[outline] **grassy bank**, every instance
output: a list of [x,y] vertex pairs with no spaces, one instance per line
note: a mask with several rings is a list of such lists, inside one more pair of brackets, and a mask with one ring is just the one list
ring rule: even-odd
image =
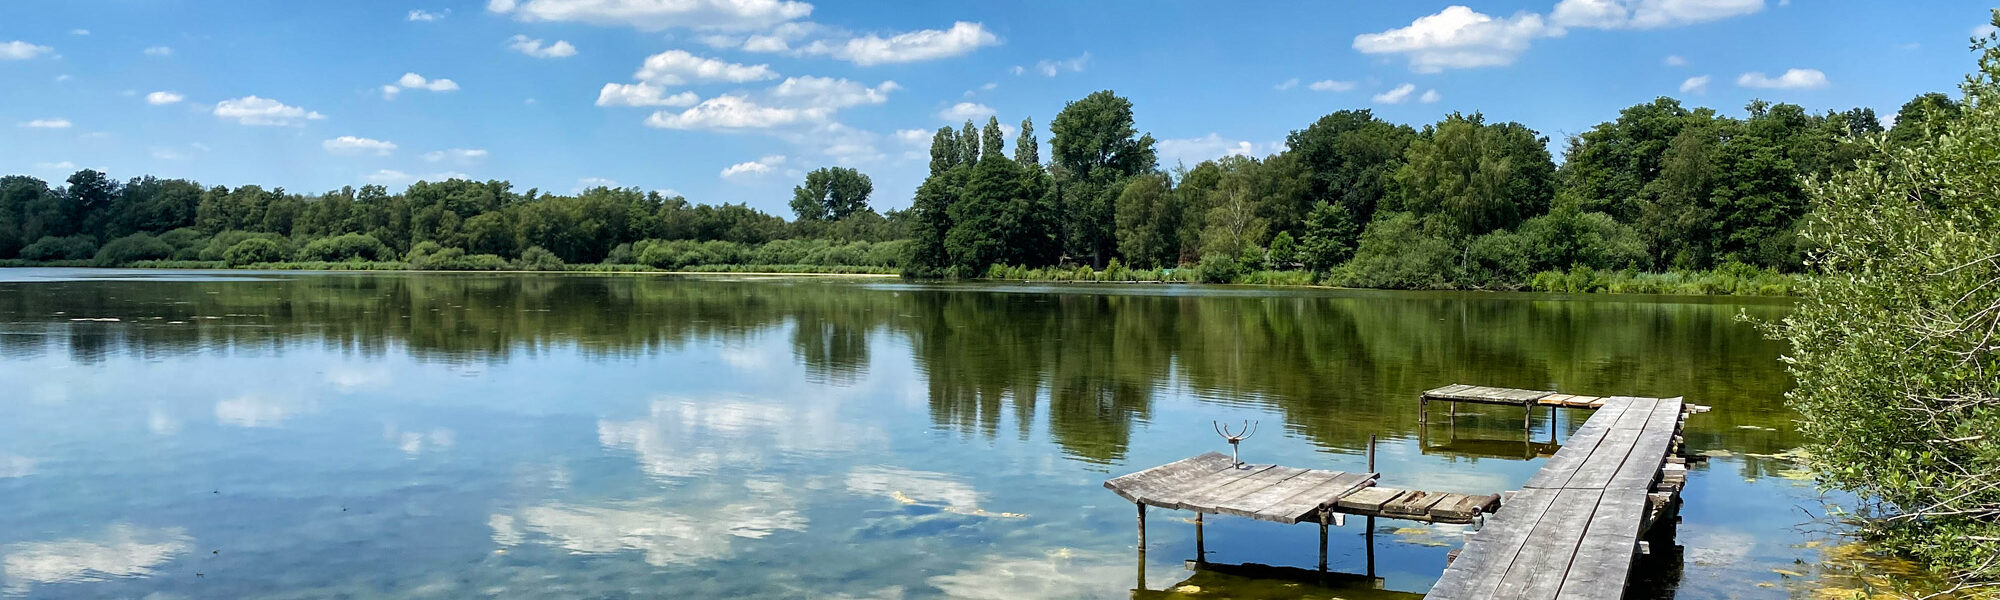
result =
[[408,262],[396,261],[302,261],[266,262],[232,265],[223,261],[188,261],[158,260],[138,261],[108,266],[90,260],[32,261],[10,259],[0,261],[0,267],[68,267],[160,269],[271,270],[331,271],[444,271],[647,273],[865,275],[894,275],[898,271],[890,267],[809,265],[794,264],[778,265],[738,264],[692,265],[668,268],[631,264],[592,264],[531,266],[511,263],[473,263],[461,265],[417,267]]
[[[1657,273],[1630,271],[1608,271],[1580,268],[1565,272],[1549,271],[1536,274],[1525,285],[1455,285],[1449,282],[1412,289],[1520,291],[1563,293],[1778,296],[1792,296],[1796,277],[1778,272],[1739,265],[1706,271],[1676,271]],[[984,279],[1000,281],[1062,282],[1197,283],[1219,283],[1249,285],[1373,288],[1342,272],[1319,274],[1298,270],[1224,271],[1197,267],[1169,269],[1126,269],[1115,264],[1101,271],[1087,266],[1070,268],[1034,268],[995,266],[989,269]]]

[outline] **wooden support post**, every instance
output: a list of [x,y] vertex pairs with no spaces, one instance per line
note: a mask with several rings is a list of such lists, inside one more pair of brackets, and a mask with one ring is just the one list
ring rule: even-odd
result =
[[1374,542],[1375,532],[1375,516],[1371,515],[1366,517],[1366,575],[1371,578],[1375,576],[1375,546]]
[[1137,510],[1138,539],[1137,546],[1142,557],[1146,550],[1146,506],[1142,503],[1135,503]]
[[1205,560],[1204,517],[1203,513],[1198,512],[1195,519],[1196,531],[1197,559],[1197,564],[1205,564]]
[[1420,404],[1419,423],[1421,427],[1427,424],[1427,418],[1429,398],[1427,396],[1423,397],[1420,397]]
[[1370,473],[1376,472],[1376,458],[1377,436],[1374,434],[1370,434],[1367,450],[1367,468]]
[[1328,522],[1330,509],[1321,508],[1320,515],[1319,561],[1318,566],[1319,570],[1323,573],[1327,571],[1327,553],[1328,531]]

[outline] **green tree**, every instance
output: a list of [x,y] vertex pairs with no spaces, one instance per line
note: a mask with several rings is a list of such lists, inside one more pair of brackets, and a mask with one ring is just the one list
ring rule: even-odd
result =
[[1309,186],[1304,196],[1306,212],[1328,203],[1334,203],[1351,211],[1350,218],[1354,223],[1367,223],[1393,186],[1395,170],[1401,165],[1408,146],[1416,137],[1416,131],[1407,126],[1392,124],[1374,117],[1371,111],[1363,109],[1336,112],[1322,117],[1304,129],[1292,131],[1287,138],[1288,153],[1296,157],[1305,172]]
[[791,207],[800,221],[838,221],[868,210],[868,200],[873,190],[872,179],[852,168],[824,167],[808,173],[802,185],[795,187]]
[[1314,208],[1307,218],[1304,237],[1298,249],[1298,258],[1308,270],[1324,273],[1345,262],[1353,256],[1362,228],[1352,217],[1354,211],[1335,203],[1323,202]]
[[1051,123],[1053,159],[1063,193],[1064,221],[1068,231],[1067,252],[1074,257],[1089,256],[1094,265],[1103,265],[1115,251],[1115,204],[1121,181],[1126,178],[1153,171],[1157,164],[1155,142],[1150,134],[1140,135],[1135,128],[1130,101],[1106,89],[1067,104]]
[[1039,155],[1039,143],[1035,134],[1032,118],[1023,118],[1015,144],[1014,160],[1023,165],[1036,165],[1040,164]]
[[982,131],[981,142],[981,152],[983,156],[1004,156],[1004,143],[1003,134],[996,116],[989,116],[989,120]]
[[1809,440],[1807,458],[1822,482],[1880,502],[1869,531],[1890,550],[1911,554],[1948,573],[1986,581],[2000,579],[2000,521],[1994,519],[2000,498],[1993,476],[2000,465],[2000,376],[1994,372],[2000,349],[1991,333],[2000,327],[2000,264],[1993,257],[2000,254],[2000,172],[1990,166],[2000,159],[2000,54],[1990,37],[1975,44],[1980,68],[1967,82],[1963,117],[1944,121],[1942,128],[1866,158],[1860,168],[1835,174],[1810,188],[1813,207],[1804,234],[1813,241],[1813,276],[1800,280],[1801,299],[1793,313],[1771,329],[1791,346],[1785,361],[1798,384],[1787,396],[1800,415],[1800,430]]
[[1018,165],[999,152],[986,154],[971,171],[961,198],[947,209],[952,223],[944,242],[949,263],[959,277],[978,277],[984,275],[988,267],[1002,259],[1007,253],[1007,242],[1013,235],[1004,216],[1008,205],[1025,196]]
[[929,174],[935,176],[961,164],[957,134],[951,127],[940,127],[934,135],[930,148]]
[[1958,102],[1946,94],[1933,92],[1919,95],[1903,105],[1897,113],[1893,128],[1889,132],[1890,139],[1898,145],[1907,145],[1932,139],[1946,130],[1946,126],[1960,117],[1963,109]]
[[1164,174],[1152,174],[1132,178],[1125,184],[1116,201],[1116,228],[1119,251],[1131,266],[1145,268],[1176,265],[1179,252],[1179,198],[1172,188],[1169,178]]
[[980,150],[982,142],[981,133],[971,120],[966,120],[957,137],[959,148],[958,157],[958,163],[970,168],[976,165],[980,159]]
[[1456,113],[1429,127],[1408,148],[1405,164],[1395,174],[1403,192],[1402,206],[1422,219],[1429,230],[1450,239],[1463,239],[1516,225],[1524,219],[1545,212],[1552,201],[1554,168],[1543,139],[1532,130],[1515,123],[1488,125],[1481,114],[1465,116]]

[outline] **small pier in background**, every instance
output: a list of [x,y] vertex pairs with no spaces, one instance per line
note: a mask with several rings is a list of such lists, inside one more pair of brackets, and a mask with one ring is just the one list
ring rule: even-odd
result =
[[1427,422],[1430,402],[1447,402],[1455,419],[1457,403],[1520,406],[1529,421],[1536,407],[1585,409],[1596,412],[1558,448],[1522,489],[1504,495],[1422,491],[1378,486],[1372,437],[1368,451],[1370,472],[1359,473],[1244,463],[1215,451],[1111,479],[1104,486],[1137,505],[1142,581],[1148,507],[1195,511],[1197,566],[1207,563],[1202,519],[1208,514],[1223,514],[1286,524],[1313,523],[1320,525],[1320,573],[1326,573],[1327,528],[1351,514],[1368,518],[1368,578],[1374,577],[1372,538],[1375,518],[1481,525],[1453,557],[1441,578],[1425,597],[1435,600],[1522,599],[1616,599],[1623,596],[1633,563],[1645,548],[1642,540],[1655,524],[1674,519],[1687,474],[1682,452],[1682,430],[1687,416],[1708,410],[1676,398],[1581,396],[1542,391],[1451,384],[1422,394],[1420,420]]

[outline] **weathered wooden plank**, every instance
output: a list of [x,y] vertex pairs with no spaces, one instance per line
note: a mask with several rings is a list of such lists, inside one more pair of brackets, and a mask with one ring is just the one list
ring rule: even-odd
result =
[[1562,487],[1566,488],[1599,489],[1608,486],[1617,472],[1636,446],[1642,430],[1613,428],[1596,445],[1589,456]]
[[1446,497],[1444,493],[1421,491],[1413,491],[1385,504],[1382,510],[1385,515],[1396,516],[1428,517],[1431,508]]
[[1383,505],[1406,493],[1406,490],[1380,487],[1368,487],[1354,492],[1343,497],[1336,504],[1336,508],[1350,511],[1379,513]]
[[1550,508],[1557,497],[1559,490],[1527,489],[1518,492],[1493,516],[1479,532],[1470,538],[1456,560],[1451,564],[1425,597],[1430,600],[1483,600],[1495,597],[1493,592],[1526,543],[1531,532]]
[[1499,504],[1499,496],[1495,494],[1481,495],[1447,494],[1445,498],[1432,507],[1430,511],[1434,519],[1449,522],[1469,522],[1475,517],[1481,514],[1491,513]]
[[1214,452],[1204,454],[1114,478],[1105,482],[1104,486],[1130,501],[1139,502],[1144,498],[1171,490],[1190,481],[1203,478],[1224,470],[1234,464],[1229,456]]
[[1198,497],[1210,491],[1272,468],[1276,465],[1245,465],[1237,468],[1228,468],[1207,477],[1193,480],[1163,494],[1158,498],[1150,498],[1145,501],[1155,506],[1171,509],[1178,509],[1181,500]]
[[1589,559],[1578,554],[1581,541],[1603,494],[1602,490],[1566,489],[1560,491],[1549,509],[1531,531],[1521,551],[1500,581],[1492,597],[1529,600],[1552,599],[1557,595],[1574,559]]
[[1427,397],[1438,398],[1445,397],[1445,395],[1455,393],[1475,386],[1460,384],[1453,384],[1425,391],[1422,395]]
[[1556,598],[1560,600],[1618,600],[1623,597],[1636,553],[1635,549],[1646,501],[1644,492],[1631,490],[1606,490],[1579,543],[1577,560],[1573,561]]
[[1339,499],[1355,491],[1371,485],[1380,475],[1375,473],[1348,473],[1346,477],[1339,477],[1294,495],[1259,511],[1259,519],[1280,522],[1296,522],[1309,517],[1320,508],[1335,505]]
[[1564,400],[1564,406],[1571,408],[1586,408],[1590,407],[1601,406],[1603,400],[1601,397],[1587,396],[1571,396]]
[[1624,397],[1627,408],[1618,421],[1614,424],[1614,428],[1637,429],[1643,429],[1660,400],[1656,398],[1630,397]]
[[1662,468],[1679,425],[1680,400],[1675,398],[1661,401],[1656,407],[1631,453],[1615,473],[1609,484],[1612,488],[1641,489],[1650,488],[1657,474]]
[[1271,487],[1285,480],[1307,472],[1307,470],[1293,467],[1273,466],[1223,485],[1207,489],[1199,493],[1191,493],[1175,499],[1175,503],[1179,509],[1211,513],[1219,512],[1217,507],[1248,494]]
[[1565,445],[1526,483],[1524,487],[1552,489],[1564,487],[1579,468],[1583,466],[1602,439],[1626,408],[1624,402],[1610,405],[1594,414],[1565,441]]
[[1536,400],[1536,403],[1545,406],[1565,406],[1572,399],[1576,398],[1576,396],[1567,394],[1558,394],[1544,396]]
[[1255,518],[1265,509],[1298,493],[1317,486],[1347,473],[1337,471],[1311,470],[1253,493],[1247,494],[1216,507],[1219,513],[1251,518]]

